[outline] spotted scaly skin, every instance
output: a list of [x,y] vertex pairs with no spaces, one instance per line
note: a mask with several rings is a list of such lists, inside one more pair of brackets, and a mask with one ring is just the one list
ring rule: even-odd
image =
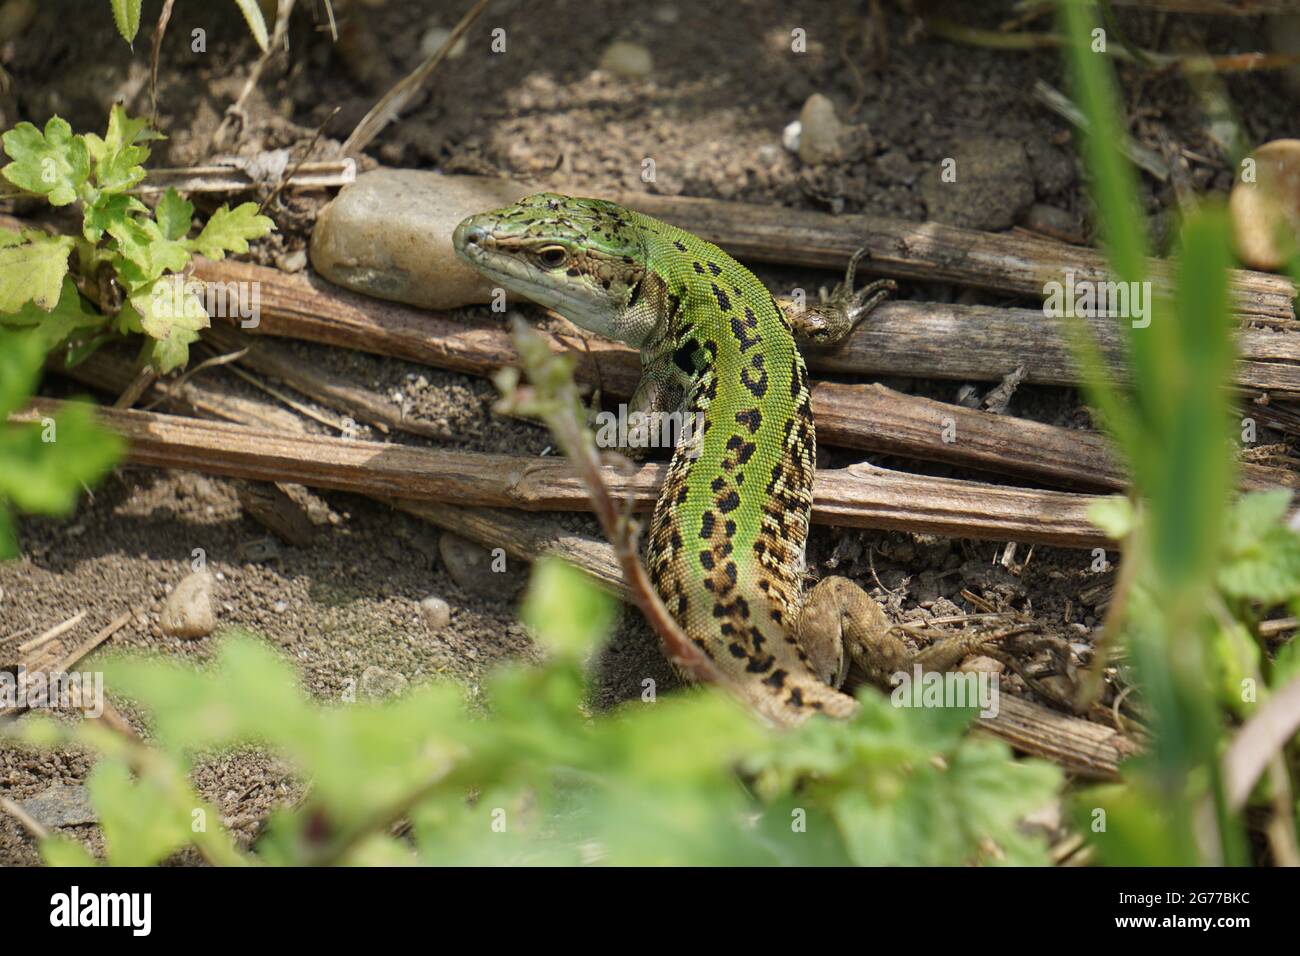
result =
[[[700,412],[704,418],[702,442],[678,445],[653,514],[646,553],[650,576],[665,605],[686,634],[761,712],[782,723],[798,722],[813,712],[844,716],[854,711],[855,701],[835,689],[844,678],[849,655],[871,673],[907,665],[907,650],[887,636],[888,624],[875,602],[845,578],[822,580],[805,609],[800,597],[817,454],[808,375],[787,316],[758,278],[718,247],[671,225],[606,201],[540,193],[505,208],[468,218],[458,226],[453,241],[458,254],[505,288],[554,309],[581,327],[625,342],[641,351],[643,373],[631,410]],[[813,341],[845,334],[814,313],[800,331]]]

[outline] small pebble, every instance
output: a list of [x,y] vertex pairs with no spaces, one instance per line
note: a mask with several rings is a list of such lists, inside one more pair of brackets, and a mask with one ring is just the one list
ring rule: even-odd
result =
[[162,629],[167,635],[189,639],[205,637],[216,628],[216,620],[212,604],[213,576],[209,571],[195,571],[180,581],[168,597],[162,609],[159,620]]
[[845,128],[836,115],[832,102],[826,96],[815,92],[805,103],[799,117],[801,128],[799,135],[798,153],[804,164],[813,165],[837,161],[843,157],[843,143]]
[[406,688],[408,684],[406,677],[399,673],[386,670],[376,666],[370,666],[363,671],[360,682],[360,689],[362,696],[375,700],[396,696],[402,693]]
[[1229,208],[1238,256],[1250,268],[1270,271],[1282,269],[1300,237],[1300,139],[1282,139],[1263,144],[1252,155],[1255,165],[1255,182],[1246,182],[1239,168],[1229,199]]
[[427,627],[432,631],[437,631],[449,626],[451,617],[451,611],[447,602],[439,597],[431,595],[420,601],[420,610]]
[[[451,34],[451,30],[438,26],[434,26],[427,30],[421,38],[420,51],[422,56],[427,59],[439,50]],[[447,59],[457,59],[463,55],[467,47],[466,38],[463,34],[447,54]]]
[[307,263],[307,253],[305,248],[299,248],[277,257],[276,264],[281,271],[292,274],[302,271]]
[[782,131],[782,144],[789,151],[798,155],[802,131],[802,124],[798,119],[788,124]]
[[623,77],[635,78],[648,76],[653,71],[653,60],[649,51],[641,45],[623,41],[619,41],[610,45],[601,56],[599,68]]

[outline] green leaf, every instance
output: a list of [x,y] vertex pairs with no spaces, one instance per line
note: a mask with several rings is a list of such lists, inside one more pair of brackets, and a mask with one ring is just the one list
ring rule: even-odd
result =
[[56,115],[46,123],[44,135],[31,123],[21,122],[2,136],[5,151],[13,161],[0,171],[11,183],[26,191],[46,196],[53,206],[67,205],[75,201],[89,174],[89,156],[84,138],[73,134],[68,123]]
[[164,782],[151,775],[136,779],[125,765],[115,760],[101,760],[87,778],[86,789],[99,816],[110,866],[146,866],[158,863],[191,842],[190,818],[177,803],[169,798]]
[[68,270],[68,257],[75,243],[71,237],[47,235],[38,231],[30,231],[25,234],[29,241],[21,245],[11,245],[0,248],[0,313],[13,313],[29,302],[48,312],[54,308],[60,298],[63,280]]
[[1292,491],[1286,487],[1250,493],[1241,497],[1233,508],[1230,517],[1228,539],[1233,549],[1244,549],[1250,547],[1269,535],[1278,527],[1284,525],[1292,497]]
[[84,138],[89,155],[94,162],[96,184],[101,190],[113,193],[123,192],[142,180],[147,175],[142,165],[150,154],[150,150],[139,143],[164,138],[150,127],[147,120],[131,119],[120,104],[114,104],[110,112],[108,128],[104,140],[93,134],[86,134]]
[[155,212],[156,218],[163,235],[170,240],[179,240],[184,238],[189,231],[194,211],[193,205],[178,194],[175,189],[170,187],[159,202]]
[[1131,502],[1123,496],[1113,495],[1096,501],[1089,506],[1087,513],[1089,521],[1104,532],[1111,540],[1123,540],[1131,532],[1135,516]]
[[139,29],[141,10],[143,0],[110,0],[114,20],[119,32],[129,44],[133,44],[134,39]]
[[96,426],[91,405],[70,402],[57,417],[38,424],[9,426],[0,431],[0,498],[7,499],[24,511],[42,514],[66,514],[73,508],[83,485],[99,480],[120,457],[123,446],[121,439]]
[[272,219],[257,213],[258,205],[253,202],[246,202],[231,210],[224,205],[214,212],[197,238],[188,241],[189,248],[213,260],[222,260],[227,251],[242,254],[248,251],[248,240],[262,238],[275,228]]
[[849,856],[858,865],[962,865],[978,862],[1044,863],[1046,856],[1043,841],[1023,835],[1018,825],[1021,817],[1052,802],[1063,781],[1059,769],[1037,760],[1015,760],[1004,743],[961,736],[970,712],[956,709],[908,709],[896,707],[879,694],[863,692],[859,714],[846,724],[815,720],[779,740],[773,751],[750,762],[762,794],[796,794],[803,805],[825,807],[837,826]]
[[0,498],[0,561],[6,561],[17,557],[19,553],[14,525],[6,502]]
[[129,306],[138,314],[141,328],[153,340],[150,344],[151,363],[161,375],[188,364],[188,346],[198,340],[200,330],[210,326],[210,320],[196,291],[201,290],[201,282],[178,275],[169,275],[158,279],[148,288],[129,297]]
[[54,867],[89,867],[96,866],[97,862],[91,853],[77,840],[53,834],[41,841],[39,849],[42,858],[46,865]]
[[267,26],[257,0],[234,0],[243,14],[254,38],[263,53],[269,52],[269,42]]
[[33,393],[39,381],[45,349],[40,337],[27,331],[23,333],[0,330],[0,430],[8,415],[22,408]]
[[534,629],[543,645],[560,654],[581,658],[606,638],[616,618],[617,606],[610,596],[598,588],[589,576],[561,559],[545,558],[535,564],[521,613],[524,622]]
[[1230,511],[1227,552],[1217,572],[1218,585],[1229,597],[1274,605],[1300,598],[1300,534],[1288,527],[1286,517],[1292,494],[1287,488],[1244,495]]
[[129,220],[131,213],[147,213],[147,208],[141,201],[130,195],[101,192],[86,209],[83,219],[83,235],[90,243],[98,243],[112,227],[121,225]]
[[116,240],[121,259],[115,263],[118,275],[130,292],[134,294],[151,287],[166,271],[179,272],[186,268],[190,260],[188,249],[184,243],[165,238],[158,224],[152,219],[131,217],[109,225],[107,231]]
[[46,312],[30,301],[14,314],[0,314],[0,325],[16,329],[31,329],[39,335],[44,349],[50,351],[79,329],[91,328],[105,324],[106,318],[85,303],[72,279],[64,277],[60,297],[53,310]]
[[1144,779],[1138,778],[1121,784],[1093,787],[1079,794],[1071,803],[1078,832],[1085,834],[1106,866],[1189,866],[1202,865],[1194,841],[1186,839],[1177,826],[1164,795],[1152,789]]

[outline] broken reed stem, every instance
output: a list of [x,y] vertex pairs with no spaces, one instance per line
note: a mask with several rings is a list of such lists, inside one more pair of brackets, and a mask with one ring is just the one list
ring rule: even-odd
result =
[[[591,505],[585,488],[564,460],[441,450],[316,436],[276,434],[239,426],[139,411],[100,408],[99,421],[128,440],[127,462],[265,481],[285,481],[370,495],[533,510],[588,510]],[[814,485],[814,523],[1087,548],[1108,546],[1107,538],[1087,517],[1094,496],[1011,487],[910,474],[863,464],[819,471]],[[653,509],[666,465],[646,464],[630,474],[607,466],[601,473],[607,487],[636,510]],[[60,402],[40,398],[10,420],[30,423],[61,408]]]
[[603,478],[604,469],[599,460],[592,433],[579,422],[577,412],[582,407],[569,362],[553,354],[540,335],[521,320],[515,320],[514,341],[532,385],[531,391],[516,387],[512,375],[501,375],[497,382],[504,395],[500,405],[509,412],[540,415],[585,485],[593,510],[615,552],[629,594],[659,638],[668,660],[693,680],[727,686],[728,682],[703,652],[691,642],[670,615],[652,585],[640,559],[635,525],[627,513],[621,512]]

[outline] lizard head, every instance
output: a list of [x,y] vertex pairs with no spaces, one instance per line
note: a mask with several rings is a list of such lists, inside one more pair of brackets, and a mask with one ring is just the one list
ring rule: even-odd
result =
[[623,327],[622,318],[636,298],[645,272],[646,253],[640,234],[627,209],[606,201],[539,192],[504,208],[471,216],[457,226],[452,241],[458,255],[505,289],[554,310],[583,328],[639,346],[632,330]]

